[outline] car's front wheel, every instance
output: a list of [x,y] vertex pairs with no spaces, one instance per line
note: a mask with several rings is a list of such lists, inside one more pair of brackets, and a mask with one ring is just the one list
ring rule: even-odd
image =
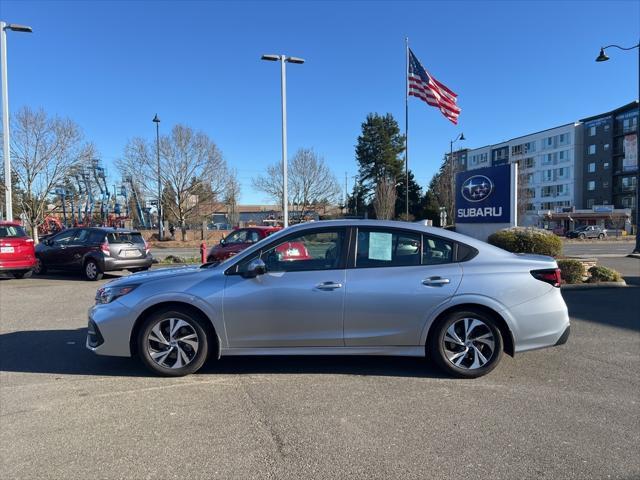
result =
[[492,317],[478,311],[469,310],[454,312],[439,321],[433,333],[429,338],[428,351],[430,358],[443,370],[452,375],[464,378],[475,378],[485,375],[495,368],[501,359],[503,351],[503,341],[500,330]]
[[598,235],[598,239],[603,240],[605,237],[606,236],[602,233]]
[[207,333],[200,319],[189,313],[171,309],[166,309],[155,313],[148,317],[140,329],[137,341],[138,352],[145,366],[155,373],[165,376],[182,376],[193,373],[201,368],[208,356],[209,344]]

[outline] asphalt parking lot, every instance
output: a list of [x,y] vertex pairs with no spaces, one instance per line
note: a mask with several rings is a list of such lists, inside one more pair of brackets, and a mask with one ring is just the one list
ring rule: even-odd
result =
[[0,477],[8,479],[133,478],[452,478],[485,479],[542,478],[565,479],[640,478],[640,287],[564,292],[572,318],[572,335],[567,345],[506,358],[490,376],[475,380],[450,380],[420,359],[368,357],[260,358],[232,358],[210,363],[198,374],[176,380],[152,377],[135,360],[96,357],[84,348],[86,312],[100,283],[83,282],[75,276],[49,276],[22,280],[0,280]]

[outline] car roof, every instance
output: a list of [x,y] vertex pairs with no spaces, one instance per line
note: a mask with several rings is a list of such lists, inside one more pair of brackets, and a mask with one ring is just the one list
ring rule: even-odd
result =
[[249,226],[247,227],[238,228],[234,229],[237,231],[240,230],[244,230],[253,229],[270,231],[271,230],[281,230],[282,228],[283,227],[263,226]]
[[0,226],[17,226],[21,227],[23,226],[20,222],[12,221],[0,221]]

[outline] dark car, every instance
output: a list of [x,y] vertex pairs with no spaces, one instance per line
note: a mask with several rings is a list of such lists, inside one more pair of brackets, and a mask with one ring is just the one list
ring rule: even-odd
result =
[[21,278],[29,276],[36,263],[34,253],[34,246],[33,239],[28,236],[24,229],[19,223],[13,222],[0,222],[0,272],[12,274],[16,278]]
[[591,225],[579,227],[567,233],[567,238],[577,238],[581,239],[594,238],[602,239],[606,238],[607,234],[606,230],[599,226]]
[[153,258],[149,251],[149,247],[139,232],[131,230],[96,227],[84,227],[67,229],[47,239],[36,246],[36,266],[34,270],[36,274],[44,273],[48,270],[63,270],[80,271],[87,280],[98,280],[102,278],[104,272],[126,270],[133,272],[147,270],[151,266]]

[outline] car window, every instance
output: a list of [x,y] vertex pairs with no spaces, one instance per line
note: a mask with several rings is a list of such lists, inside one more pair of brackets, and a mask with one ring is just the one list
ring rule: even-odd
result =
[[356,268],[363,268],[397,266],[405,266],[420,265],[421,259],[421,235],[416,233],[395,230],[373,229],[358,229],[356,257]]
[[144,244],[143,238],[141,234],[137,232],[113,232],[107,234],[107,239],[109,244],[125,244],[129,243],[136,244]]
[[262,252],[261,256],[267,267],[268,272],[308,271],[338,269],[340,266],[345,236],[345,229],[314,231],[293,237],[289,237],[266,250]]
[[237,230],[228,235],[225,239],[225,244],[246,243],[248,231],[246,230]]
[[0,238],[11,238],[26,237],[27,235],[25,231],[21,226],[8,225],[0,226]]
[[451,263],[453,260],[453,243],[447,240],[440,238],[427,235],[423,235],[423,241],[422,264],[425,265],[434,265],[447,263]]
[[69,230],[71,231],[66,231],[61,233],[57,235],[52,239],[55,245],[67,245],[74,237],[76,233],[76,230]]
[[94,244],[103,243],[105,238],[105,234],[103,231],[95,230],[96,231],[91,231],[89,238],[89,242],[87,243]]
[[90,235],[90,231],[85,229],[80,229],[76,234],[73,241],[75,243],[86,243]]
[[246,241],[250,243],[255,243],[259,241],[260,239],[260,235],[257,231],[253,230],[249,230],[251,231],[248,231],[246,237]]

